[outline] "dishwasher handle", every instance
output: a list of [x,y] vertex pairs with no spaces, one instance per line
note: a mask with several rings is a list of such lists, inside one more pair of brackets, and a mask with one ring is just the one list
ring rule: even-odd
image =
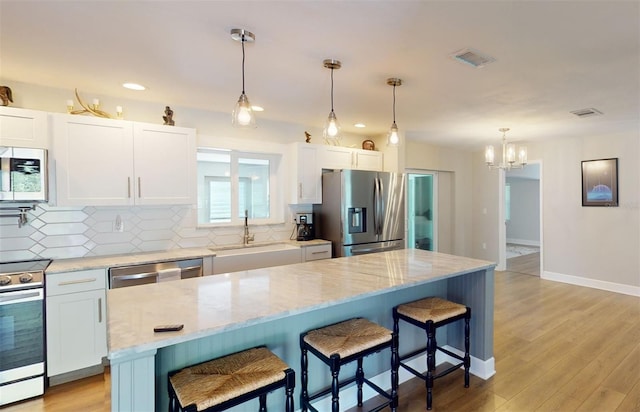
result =
[[159,273],[154,271],[155,272],[148,272],[131,274],[123,275],[111,275],[110,282],[111,280],[111,288],[115,288],[151,283],[156,283],[158,279]]

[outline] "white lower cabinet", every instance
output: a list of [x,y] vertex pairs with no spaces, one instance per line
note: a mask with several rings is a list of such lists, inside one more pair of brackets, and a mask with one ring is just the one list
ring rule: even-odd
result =
[[101,365],[103,359],[107,354],[106,317],[106,269],[95,269],[74,272],[46,275],[46,332],[47,342],[47,376],[50,377],[76,371],[94,366]]
[[304,259],[303,260],[304,262],[323,259],[328,259],[332,257],[332,247],[331,243],[327,244],[310,246],[303,247],[304,250],[303,255]]

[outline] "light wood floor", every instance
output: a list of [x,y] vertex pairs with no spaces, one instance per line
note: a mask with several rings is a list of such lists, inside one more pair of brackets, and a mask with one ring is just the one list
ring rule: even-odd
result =
[[[462,371],[457,371],[435,382],[433,411],[595,411],[640,412],[640,298],[542,280],[538,277],[510,271],[496,272],[495,305],[495,345],[494,352],[497,374],[485,381],[472,376],[470,388],[464,389]],[[49,388],[44,397],[5,408],[2,412],[75,411],[109,411],[109,374]],[[425,391],[422,380],[414,379],[401,385],[399,412],[416,412],[425,410]],[[355,407],[349,411],[360,411]]]
[[513,257],[506,260],[506,267],[507,271],[515,272],[535,276],[540,276],[540,252],[529,254],[526,255]]

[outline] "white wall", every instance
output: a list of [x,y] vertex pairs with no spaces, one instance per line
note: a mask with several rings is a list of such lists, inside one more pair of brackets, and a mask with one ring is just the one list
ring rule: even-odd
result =
[[[540,160],[543,165],[543,220],[542,224],[543,240],[543,277],[632,294],[640,295],[640,137],[640,124],[636,121],[628,134],[589,136],[578,139],[556,139],[528,145],[530,160]],[[483,153],[474,153],[474,207],[474,256],[496,260],[498,255],[497,230],[498,184],[497,171],[487,171],[483,161]],[[619,157],[619,207],[581,207],[581,160]],[[482,241],[487,241],[487,249],[483,250],[476,244]],[[486,206],[488,213],[484,215],[480,212]]]

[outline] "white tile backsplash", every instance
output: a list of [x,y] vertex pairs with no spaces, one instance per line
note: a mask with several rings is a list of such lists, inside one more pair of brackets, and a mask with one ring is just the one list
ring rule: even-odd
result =
[[[44,204],[36,206],[36,210],[28,212],[28,224],[18,229],[16,222],[10,219],[3,219],[0,225],[0,261],[7,261],[43,258],[51,258],[55,259],[167,250],[176,248],[207,247],[241,244],[243,240],[243,228],[239,226],[211,228],[200,228],[195,226],[197,211],[190,206],[102,207],[57,207]],[[250,233],[254,234],[257,242],[277,241],[288,240],[292,230],[292,224],[250,226]],[[114,231],[114,224],[119,215],[125,229],[121,232]]]

